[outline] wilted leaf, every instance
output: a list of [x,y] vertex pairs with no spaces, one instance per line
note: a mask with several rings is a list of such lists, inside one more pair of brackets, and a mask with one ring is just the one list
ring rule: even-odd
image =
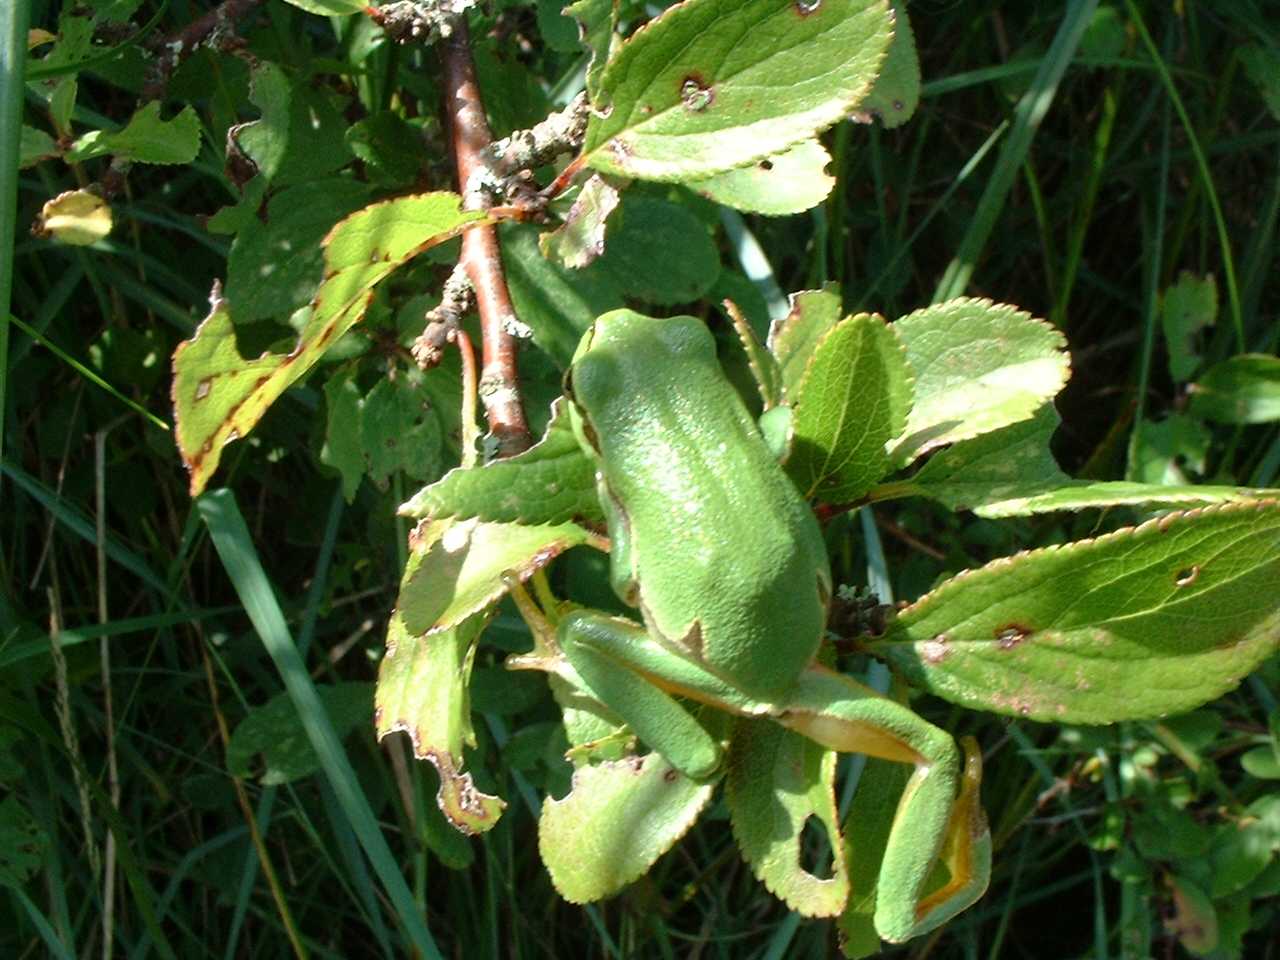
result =
[[324,352],[364,316],[376,284],[422,250],[457,235],[468,224],[482,218],[482,214],[461,212],[458,196],[441,192],[399,198],[370,205],[336,225],[326,238],[326,278],[316,295],[311,315],[290,354],[268,354],[246,361],[237,349],[233,324],[225,301],[219,297],[191,340],[185,341],[175,350],[173,394],[176,421],[175,436],[189,473],[192,496],[201,492],[219,462],[222,445],[249,433],[273,401],[309,370]]
[[747,212],[776,216],[798,213],[818,205],[829,195],[835,184],[835,178],[825,172],[831,157],[817,139],[804,141],[784,152],[708,178],[688,181],[686,185],[691,189],[720,204]]
[[606,173],[652,180],[686,180],[710,176],[780,153],[826,128],[846,114],[870,89],[892,37],[891,17],[884,0],[821,0],[815,3],[792,0],[690,0],[670,8],[633,35],[611,58],[603,73],[583,149],[587,164]]
[[911,403],[911,383],[904,350],[881,316],[861,314],[840,321],[818,345],[797,394],[791,396],[794,409],[794,446],[786,469],[806,497],[815,497],[827,503],[849,503],[866,493],[890,468],[885,445],[902,431]]
[[[226,758],[228,771],[234,776],[244,778],[251,776],[255,758],[261,753],[265,766],[259,781],[265,785],[278,785],[301,779],[321,769],[321,764],[292,699],[287,692],[281,692],[264,705],[252,709],[236,727],[227,745]],[[317,693],[336,735],[341,738],[368,721],[372,708],[372,685],[365,683],[341,683],[315,686]]]
[[877,117],[885,128],[891,129],[902,125],[915,113],[920,99],[921,77],[919,60],[913,32],[902,0],[893,0],[894,24],[894,37],[872,90],[857,106],[855,117],[869,119]]
[[88,190],[74,190],[62,193],[45,203],[40,214],[32,228],[33,234],[71,245],[91,245],[109,235],[113,225],[112,210],[102,197]]
[[1252,424],[1280,419],[1280,357],[1257,354],[1241,354],[1211,367],[1200,380],[1191,387],[1191,413],[1218,422],[1234,424]]
[[424,488],[399,510],[401,515],[417,518],[478,518],[484,521],[527,524],[562,524],[578,519],[603,521],[596,492],[595,467],[580,446],[572,430],[564,400],[557,399],[545,436],[533,447],[517,456],[496,460],[481,467],[454,469],[439,481]]
[[[738,720],[730,748],[726,794],[735,836],[744,859],[767,888],[796,912],[809,917],[836,916],[844,908],[850,888],[834,791],[836,753],[825,750],[813,741],[765,719]],[[804,826],[812,818],[821,824],[828,840],[832,861],[828,876],[821,876],[804,865],[814,852],[803,849]]]
[[1165,920],[1166,929],[1177,937],[1188,951],[1198,955],[1207,955],[1217,947],[1219,939],[1217,916],[1210,898],[1195,884],[1183,877],[1171,876],[1169,880],[1173,900],[1174,914]]
[[67,161],[76,163],[107,155],[139,163],[160,164],[190,164],[199,152],[201,127],[199,118],[194,108],[189,105],[168,122],[160,118],[160,101],[156,100],[143,105],[132,117],[124,129],[116,132],[93,131],[79,138],[67,153]]
[[636,757],[579,768],[574,774],[572,790],[562,801],[549,798],[544,804],[539,824],[539,849],[556,888],[569,902],[584,903],[610,896],[647,872],[656,860],[687,832],[711,798],[715,783],[699,784],[680,773],[655,752],[642,758]]
[[1171,515],[1091,540],[1017,554],[952,578],[891,618],[884,636],[867,644],[916,684],[949,700],[972,708],[1068,723],[1102,723],[1158,717],[1189,710],[1228,691],[1265,658],[1280,649],[1280,502],[1224,504]]
[[590,264],[604,252],[607,220],[620,201],[620,191],[604,177],[596,174],[587,179],[561,226],[540,236],[539,247],[548,259],[564,267],[578,269]]
[[914,402],[905,431],[895,442],[892,455],[894,462],[905,465],[931,449],[986,433],[1028,418],[1064,387],[1070,371],[1064,338],[1054,327],[1010,306],[977,299],[961,298],[922,309],[896,321],[892,327],[906,348],[908,364],[915,378]]
[[591,534],[573,523],[534,526],[511,523],[484,523],[474,519],[465,521],[443,520],[422,522],[411,538],[413,549],[402,581],[398,609],[409,632],[416,635],[450,628],[499,599],[507,591],[502,575],[512,573],[523,579],[568,548],[588,542]]
[[476,746],[471,722],[468,686],[476,641],[489,619],[484,615],[473,617],[456,627],[430,636],[414,636],[405,628],[402,618],[396,613],[388,626],[387,654],[380,666],[376,694],[375,724],[379,741],[395,730],[409,734],[416,758],[428,760],[437,768],[440,784],[437,799],[441,811],[458,830],[471,834],[487,831],[495,825],[505,805],[501,799],[481,792],[475,786],[471,774],[463,771],[463,745]]

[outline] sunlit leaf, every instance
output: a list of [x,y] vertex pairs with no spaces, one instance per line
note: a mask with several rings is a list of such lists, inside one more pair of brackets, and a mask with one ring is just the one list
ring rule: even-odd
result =
[[79,138],[68,151],[67,160],[76,163],[107,155],[139,163],[160,164],[190,164],[199,152],[201,129],[200,120],[194,108],[189,105],[169,121],[160,119],[160,101],[151,101],[137,111],[122,130],[115,132],[93,131]]
[[836,122],[865,96],[872,84],[892,36],[892,19],[884,0],[689,0],[671,7],[632,36],[611,58],[603,73],[583,148],[587,164],[606,173],[651,180],[683,180],[709,176],[779,154]]
[[1070,374],[1064,338],[1055,328],[1013,307],[985,300],[962,298],[924,308],[896,321],[892,326],[907,350],[907,359],[915,379],[914,402],[905,431],[894,443],[893,459],[902,465],[937,447],[976,436],[1028,418],[1061,390]]
[[93,244],[107,236],[112,231],[113,219],[111,208],[103,198],[88,189],[64,192],[45,203],[32,229],[35,235],[49,238],[68,245],[85,246]]
[[426,487],[400,508],[401,515],[417,518],[476,518],[491,522],[531,524],[560,524],[579,519],[603,521],[596,492],[595,466],[583,452],[571,428],[564,400],[557,400],[545,436],[530,449],[514,457],[499,459],[481,467],[457,468],[437,482]]
[[953,702],[978,709],[1067,723],[1103,723],[1163,716],[1187,711],[1230,690],[1260,662],[1280,649],[1280,501],[1226,504],[1171,515],[1091,540],[1017,554],[952,578],[891,618],[884,635],[868,644],[916,684]]
[[180,344],[175,353],[173,395],[177,442],[190,476],[192,495],[199,494],[216,468],[224,444],[249,433],[273,401],[310,369],[323,353],[365,315],[375,285],[420,251],[454,236],[482,214],[461,212],[458,196],[443,192],[404,197],[374,204],[341,221],[326,237],[325,280],[314,299],[312,312],[293,350],[286,354],[269,353],[252,360],[243,359],[236,345],[235,331],[226,302],[219,297],[192,339]]
[[642,758],[634,757],[582,767],[574,773],[572,790],[563,800],[548,799],[543,806],[539,827],[539,849],[556,888],[569,902],[584,903],[610,896],[647,872],[656,860],[687,832],[711,798],[714,783],[701,784],[682,775],[655,752]]
[[422,522],[411,539],[413,549],[403,579],[397,608],[409,632],[416,635],[449,628],[489,606],[507,592],[502,576],[509,573],[524,579],[565,550],[590,541],[591,535],[577,524],[567,523],[534,526],[511,523],[485,523],[474,519],[465,521],[443,520]]
[[798,213],[818,205],[829,195],[836,180],[825,171],[832,158],[817,140],[806,140],[784,152],[708,178],[688,181],[687,186],[711,200],[742,211],[777,216]]
[[838,286],[831,284],[821,290],[803,291],[792,294],[789,299],[790,310],[785,316],[773,322],[770,328],[767,345],[780,365],[784,397],[789,400],[794,399],[815,350],[826,335],[841,319],[842,305]]
[[[844,908],[850,889],[834,791],[837,754],[819,747],[815,742],[765,719],[738,721],[730,748],[726,793],[735,836],[744,859],[767,888],[799,914],[812,917],[837,915]],[[827,838],[832,867],[824,877],[804,864],[816,852],[804,849],[804,829],[811,818],[820,823]]]
[[792,399],[794,410],[794,444],[786,468],[805,496],[831,503],[851,502],[866,493],[888,470],[887,442],[902,431],[911,402],[911,383],[904,350],[881,316],[859,314],[839,322],[818,345],[797,394]]

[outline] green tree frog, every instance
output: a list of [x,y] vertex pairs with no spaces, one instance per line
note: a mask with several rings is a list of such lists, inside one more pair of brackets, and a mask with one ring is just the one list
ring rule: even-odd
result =
[[[970,905],[986,889],[991,842],[976,794],[981,769],[975,747],[967,745],[965,763],[954,740],[903,705],[814,662],[824,637],[832,580],[824,540],[813,513],[770,451],[750,413],[718,364],[713,337],[702,322],[692,317],[657,319],[620,309],[601,316],[584,336],[565,380],[574,430],[597,469],[597,484],[611,543],[611,577],[614,590],[643,617],[643,624],[593,611],[571,611],[552,628],[521,604],[540,642],[534,653],[512,665],[560,672],[626,721],[636,735],[686,776],[703,780],[719,771],[724,749],[676,696],[745,716],[767,716],[833,750],[866,754],[912,765],[915,770],[900,800],[882,863],[875,922],[882,937],[899,942],[932,929]],[[949,867],[950,881],[926,896],[932,870],[940,857]]]

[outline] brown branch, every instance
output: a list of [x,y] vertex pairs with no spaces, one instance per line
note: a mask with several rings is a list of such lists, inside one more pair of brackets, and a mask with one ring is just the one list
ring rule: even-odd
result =
[[154,45],[158,56],[143,87],[143,99],[155,99],[163,96],[170,77],[179,65],[205,43],[220,47],[238,41],[235,32],[235,22],[262,4],[265,0],[225,0],[220,5]]
[[[530,436],[519,393],[515,331],[521,330],[505,280],[496,228],[492,224],[468,229],[463,235],[460,263],[471,279],[482,329],[482,367],[479,392],[499,456],[509,456],[530,446]],[[465,209],[483,209],[489,204],[480,185],[489,172],[485,162],[485,151],[493,139],[486,119],[469,46],[469,32],[465,18],[459,17],[449,37],[442,42],[446,117],[452,140],[459,186]]]

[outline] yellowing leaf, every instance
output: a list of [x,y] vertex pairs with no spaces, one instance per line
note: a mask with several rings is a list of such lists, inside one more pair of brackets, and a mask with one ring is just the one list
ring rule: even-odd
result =
[[106,237],[112,229],[113,219],[110,206],[99,196],[87,190],[66,191],[45,203],[33,229],[33,233],[70,245],[90,245]]
[[418,252],[457,235],[466,225],[482,219],[483,214],[462,212],[457,195],[441,192],[399,198],[370,205],[338,223],[325,239],[325,276],[295,347],[287,354],[268,353],[250,361],[243,358],[237,348],[233,323],[226,302],[216,296],[210,313],[191,340],[185,341],[175,350],[173,394],[176,441],[189,472],[192,496],[199,495],[217,466],[223,445],[249,433],[273,401],[310,369],[323,353],[364,317],[376,285]]

